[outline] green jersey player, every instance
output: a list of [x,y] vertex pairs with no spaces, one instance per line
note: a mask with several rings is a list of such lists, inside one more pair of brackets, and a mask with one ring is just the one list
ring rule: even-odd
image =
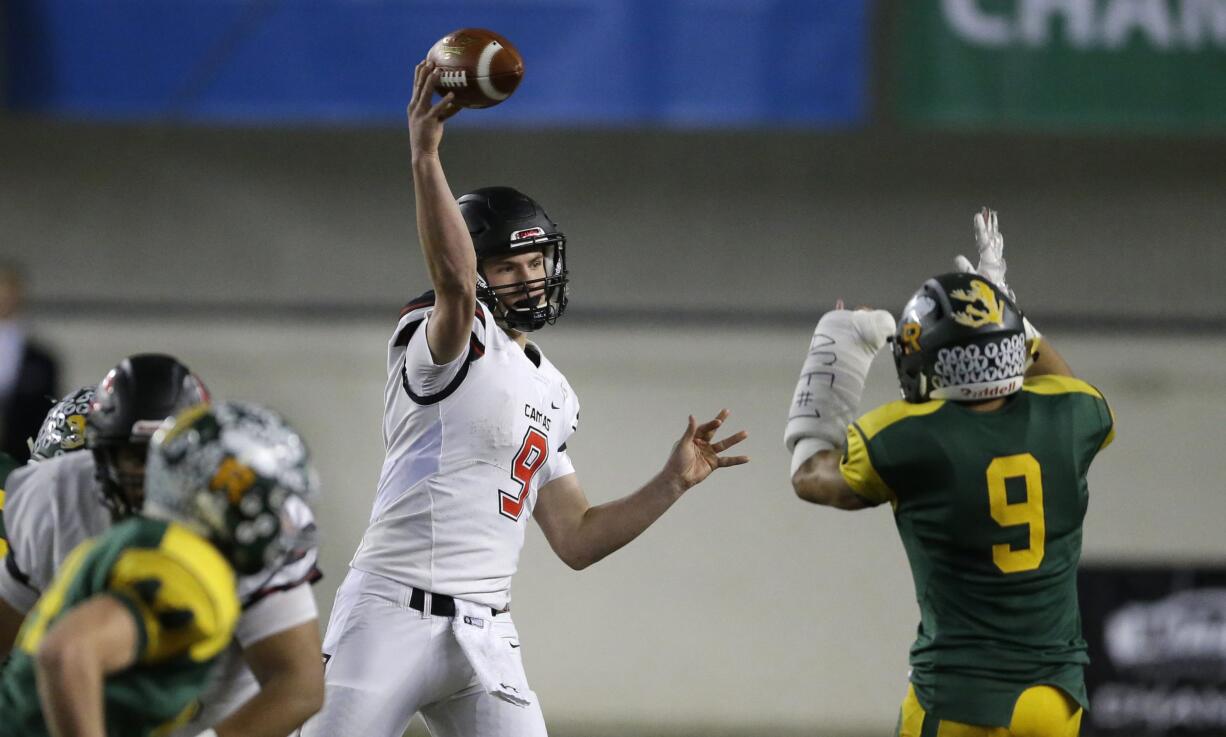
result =
[[144,516],[130,518],[75,547],[20,629],[13,653],[0,678],[0,737],[63,735],[142,737],[166,734],[193,717],[213,663],[229,643],[240,610],[235,575],[256,572],[304,541],[285,533],[295,505],[307,505],[317,487],[301,438],[277,415],[258,406],[231,402],[191,407],[163,424],[150,443],[145,489]]
[[[796,396],[786,436],[794,451],[793,487],[801,499],[846,510],[890,504],[912,571],[920,613],[919,633],[912,647],[910,685],[900,713],[900,737],[1075,737],[1087,700],[1082,673],[1087,660],[1077,601],[1076,571],[1088,498],[1086,474],[1093,458],[1113,439],[1114,420],[1100,392],[1077,378],[1049,344],[1042,344],[1014,305],[1004,281],[1000,237],[993,212],[975,218],[982,252],[979,270],[941,275],[927,281],[908,303],[896,325],[884,311],[834,311],[821,318]],[[870,360],[890,338],[904,399],[878,408],[852,421]]]

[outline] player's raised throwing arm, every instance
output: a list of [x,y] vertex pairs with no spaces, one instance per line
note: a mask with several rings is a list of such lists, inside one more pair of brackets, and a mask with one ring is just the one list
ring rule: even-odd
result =
[[438,364],[447,363],[459,356],[467,347],[474,314],[476,295],[476,258],[468,231],[448,185],[438,152],[445,120],[460,110],[453,102],[454,95],[450,93],[434,105],[432,98],[438,71],[431,62],[423,61],[416,67],[413,92],[407,111],[410,136],[418,234],[436,296],[435,306],[427,327],[427,339],[434,361]]
[[534,516],[555,553],[570,567],[579,570],[600,560],[633,540],[665,512],[685,491],[701,482],[717,469],[747,463],[748,456],[719,455],[744,440],[748,434],[742,430],[717,442],[712,439],[729,414],[725,408],[711,421],[699,425],[691,415],[684,433],[673,449],[663,469],[640,489],[622,498],[594,507],[590,505],[574,474],[563,476],[547,484],[541,489]]

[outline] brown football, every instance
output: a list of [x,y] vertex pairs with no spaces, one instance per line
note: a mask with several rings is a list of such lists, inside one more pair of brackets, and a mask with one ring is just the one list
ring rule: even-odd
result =
[[449,33],[433,45],[427,58],[436,64],[441,73],[435,89],[439,94],[454,93],[456,104],[469,108],[485,108],[498,104],[509,97],[521,81],[524,67],[521,55],[509,41],[500,35],[486,29],[466,28]]

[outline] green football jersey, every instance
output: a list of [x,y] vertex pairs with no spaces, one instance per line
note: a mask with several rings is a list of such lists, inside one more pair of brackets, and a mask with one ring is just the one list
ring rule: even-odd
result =
[[138,649],[135,664],[106,678],[104,686],[105,732],[113,737],[148,737],[165,734],[188,720],[198,708],[196,699],[204,687],[210,666],[230,640],[239,611],[232,568],[211,544],[178,524],[139,518],[123,521],[103,535],[83,542],[65,559],[55,579],[27,617],[17,637],[15,649],[0,679],[0,737],[44,737],[49,734],[36,688],[34,656],[42,639],[59,618],[77,605],[99,595],[111,596],[130,610],[138,629]]
[[921,619],[911,654],[911,680],[922,707],[936,718],[981,725],[1008,726],[1016,699],[1030,685],[1057,685],[1084,706],[1088,705],[1082,672],[1088,659],[1082,634],[1075,578],[1088,499],[1086,475],[1093,457],[1114,438],[1114,421],[1103,396],[1089,384],[1071,377],[1045,376],[1031,379],[1002,408],[979,413],[957,402],[891,403],[865,415],[850,427],[841,472],[852,489],[872,503],[890,502],[912,572]]

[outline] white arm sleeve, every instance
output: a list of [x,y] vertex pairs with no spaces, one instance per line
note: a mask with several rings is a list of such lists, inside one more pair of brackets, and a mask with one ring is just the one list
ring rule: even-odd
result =
[[867,374],[873,358],[894,331],[894,318],[884,310],[835,310],[824,314],[815,329],[791,403],[784,438],[787,449],[793,453],[791,473],[816,452],[841,447],[848,427],[858,410]]
[[317,609],[311,585],[303,583],[285,591],[275,593],[264,597],[243,611],[235,627],[234,637],[242,646],[247,647],[266,638],[297,626],[317,618]]

